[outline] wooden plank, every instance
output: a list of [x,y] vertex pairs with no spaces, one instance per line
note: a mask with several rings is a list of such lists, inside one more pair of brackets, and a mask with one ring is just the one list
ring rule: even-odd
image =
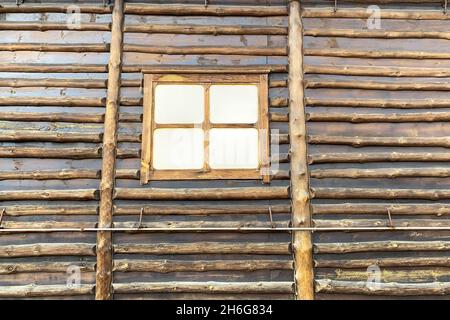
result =
[[0,30],[9,30],[32,31],[37,31],[62,30],[67,30],[90,31],[110,31],[110,23],[91,23],[83,22],[82,24],[78,25],[66,23],[42,22],[32,22],[10,21],[4,21],[0,23]]

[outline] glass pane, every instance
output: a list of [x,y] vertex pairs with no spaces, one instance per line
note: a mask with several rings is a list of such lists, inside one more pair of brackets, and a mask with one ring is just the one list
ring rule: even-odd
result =
[[256,123],[258,119],[258,87],[254,85],[212,85],[210,88],[210,117],[212,123]]
[[200,85],[157,85],[155,88],[155,123],[165,124],[202,123],[204,118],[204,88]]
[[210,167],[214,169],[225,169],[240,168],[245,169],[258,168],[259,163],[258,148],[258,129],[210,129],[209,154]]
[[153,142],[153,167],[156,169],[201,169],[204,164],[204,135],[202,129],[158,129],[154,131]]

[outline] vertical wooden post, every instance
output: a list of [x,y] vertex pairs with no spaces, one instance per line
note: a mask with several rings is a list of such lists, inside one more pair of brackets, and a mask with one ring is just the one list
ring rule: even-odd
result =
[[[306,123],[303,84],[303,60],[302,43],[303,45],[302,23],[300,15],[300,0],[291,0],[289,4],[289,32],[288,36],[289,54],[289,123],[290,143],[291,165],[291,195],[292,201],[293,223],[293,227],[311,227],[311,221],[309,179],[307,160]],[[314,298],[314,285],[312,255],[312,240],[310,231],[295,231],[293,234],[293,247],[295,263],[295,271],[296,295],[297,299],[309,300]]]
[[[102,154],[102,175],[100,187],[100,206],[98,227],[102,228],[107,228],[112,226],[113,197],[115,178],[115,166],[117,143],[117,132],[118,112],[120,96],[122,51],[123,35],[123,19],[124,5],[123,0],[115,0],[112,15],[112,25],[108,80],[106,112],[105,110],[104,132]],[[112,232],[98,232],[97,237],[97,258],[96,281],[96,300],[108,300],[112,298]]]

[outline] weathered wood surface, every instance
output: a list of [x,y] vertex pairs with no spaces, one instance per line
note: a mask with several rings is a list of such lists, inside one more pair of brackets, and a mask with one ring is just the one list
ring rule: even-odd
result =
[[166,282],[132,283],[114,283],[114,293],[134,293],[157,292],[185,292],[196,293],[200,292],[219,293],[293,293],[293,283],[289,282],[214,282]]
[[366,281],[354,282],[356,281],[339,281],[326,279],[316,280],[316,292],[333,293],[355,294],[372,295],[411,296],[436,295],[448,295],[450,292],[450,284],[445,282],[423,283],[378,283],[368,287]]
[[5,257],[24,257],[35,256],[39,257],[46,256],[95,256],[95,245],[87,243],[35,243],[37,244],[18,245],[0,246],[0,257],[4,258]]
[[[120,89],[123,41],[124,5],[124,0],[115,0],[112,15],[112,24],[110,54],[108,68],[108,83],[106,108],[104,122],[104,131],[102,153],[102,173],[100,185],[100,202],[98,226],[101,228],[108,228],[112,227],[113,203],[113,197],[115,181],[116,160],[117,146],[117,129],[119,118]],[[101,231],[97,233],[97,255],[95,296],[97,300],[108,300],[112,299],[112,272],[111,267],[113,263],[112,252],[112,232]]]
[[252,254],[269,255],[273,254],[277,255],[287,254],[291,254],[290,243],[277,243],[273,242],[267,243],[233,243],[211,242],[204,242],[200,243],[155,243],[150,246],[142,244],[126,244],[114,245],[114,254],[171,254],[175,255],[182,254]]
[[[305,109],[304,101],[303,82],[303,55],[302,22],[300,16],[300,1],[291,1],[289,5],[289,34],[288,38],[289,52],[289,125],[291,168],[291,190],[293,227],[307,227],[311,226],[310,198],[307,160],[307,143]],[[310,231],[298,231],[293,234],[293,247],[295,263],[295,276],[297,299],[310,300],[314,298],[312,256],[312,237]]]
[[198,272],[219,271],[245,271],[268,270],[293,270],[292,261],[262,260],[255,260],[251,261],[243,260],[206,260],[208,261],[201,260],[189,261],[179,260],[137,260],[115,259],[113,269],[116,272],[155,272],[159,273],[182,272],[194,271]]
[[224,199],[231,200],[269,199],[287,199],[289,195],[287,187],[244,187],[242,188],[215,188],[197,189],[193,188],[189,189],[168,189],[152,188],[148,189],[128,188],[116,188],[114,199],[122,199],[161,200],[220,200]]

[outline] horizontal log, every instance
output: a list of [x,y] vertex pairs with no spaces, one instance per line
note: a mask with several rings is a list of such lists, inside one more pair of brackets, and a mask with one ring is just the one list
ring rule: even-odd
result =
[[318,199],[416,199],[431,200],[450,199],[450,191],[443,189],[389,189],[367,188],[313,188],[312,191],[313,196]]
[[59,205],[55,206],[41,206],[33,205],[25,206],[19,205],[21,206],[10,206],[0,207],[0,210],[5,208],[5,214],[8,216],[26,216],[49,215],[94,215],[98,214],[98,206],[94,205],[72,205],[69,207]]
[[333,178],[350,178],[354,179],[365,178],[391,178],[414,177],[450,177],[450,168],[410,168],[366,169],[343,168],[337,169],[315,169],[311,170],[311,177],[316,179]]
[[[92,222],[76,222],[56,221],[51,220],[47,221],[32,222],[28,221],[2,221],[2,230],[8,232],[7,228],[8,229],[31,229],[35,230],[39,232],[45,232],[60,231],[60,229],[76,229],[76,231],[89,228],[95,228],[96,223]],[[18,232],[13,230],[12,230],[11,233]]]
[[397,59],[395,58],[402,59],[450,59],[450,53],[445,52],[441,52],[409,51],[368,51],[345,49],[316,49],[308,48],[304,50],[304,54],[307,56],[339,57],[346,58],[362,58],[385,59],[390,58]]
[[371,228],[382,227],[384,228],[393,226],[396,227],[403,228],[408,227],[413,228],[417,227],[432,228],[438,228],[442,227],[446,228],[450,228],[450,220],[422,219],[410,220],[412,219],[393,219],[392,222],[387,219],[342,219],[336,220],[318,219],[314,220],[314,225],[319,228]]
[[[315,88],[347,89],[372,90],[378,90],[399,91],[403,90],[420,91],[446,91],[450,90],[450,84],[441,82],[429,83],[397,83],[389,82],[367,81],[337,81],[333,80],[329,81],[315,80],[309,80],[305,82],[305,87],[310,89]],[[369,105],[372,106],[375,104],[380,105],[376,107],[385,107],[391,103],[400,104],[396,101],[376,100],[367,100]],[[320,103],[326,104],[333,107],[337,101],[333,99],[327,100],[310,99],[311,104],[321,105]],[[364,104],[364,102],[360,100],[355,101],[353,100],[338,100],[338,103],[348,104],[345,106],[354,106],[357,104]],[[432,103],[428,100],[424,102],[427,103],[427,107],[437,108],[446,101],[433,101],[436,103]],[[417,103],[424,103],[420,101],[412,101],[403,103],[401,108],[407,108],[405,107]],[[446,107],[450,106],[448,102]]]
[[[417,268],[413,269],[409,268],[398,269],[400,268],[384,269],[380,270],[381,279],[385,282],[420,283],[445,281],[450,275],[450,269],[443,267],[433,267],[432,269],[426,268]],[[315,273],[317,279],[325,279],[330,278],[334,280],[347,281],[366,281],[368,277],[367,267],[360,270],[354,269],[340,269],[334,272],[324,269],[318,269]]]
[[[66,13],[71,12],[71,5],[41,4],[30,4],[28,3],[25,5],[18,6],[14,4],[3,4],[0,8],[0,13]],[[112,12],[111,7],[107,6],[99,5],[77,4],[77,10],[80,10],[80,13],[84,13],[107,14]]]
[[323,28],[321,29],[308,29],[304,31],[304,36],[321,37],[333,37],[356,38],[366,38],[389,39],[439,39],[450,40],[450,33],[442,31],[392,31],[370,30],[337,29],[327,29]]
[[36,97],[24,97],[18,98],[4,97],[0,97],[0,106],[62,106],[85,107],[104,107],[106,102],[106,98],[81,98],[59,97],[46,98]]
[[40,285],[30,284],[32,285],[18,286],[0,286],[0,298],[18,298],[41,297],[48,297],[71,296],[88,295],[92,295],[94,291],[94,284],[82,284],[74,286],[60,285]]
[[399,258],[390,258],[368,259],[335,259],[331,260],[325,259],[319,259],[315,260],[315,266],[318,268],[341,268],[345,269],[366,268],[375,265],[381,267],[449,267],[450,257],[401,257]]
[[0,43],[0,51],[28,51],[51,52],[75,52],[79,53],[90,52],[109,52],[109,44],[54,44],[32,43]]
[[140,170],[136,169],[117,169],[115,173],[115,178],[118,179],[139,180],[140,178]]
[[31,141],[54,142],[92,142],[94,143],[102,141],[102,133],[64,132],[45,131],[31,130],[23,130],[19,131],[13,130],[4,131],[0,131],[0,141]]
[[33,112],[0,112],[0,120],[7,121],[37,121],[60,122],[83,123],[103,123],[104,119],[104,114],[76,113],[71,113],[65,112],[55,113]]
[[368,153],[326,153],[310,155],[308,158],[309,164],[316,163],[358,163],[381,162],[401,162],[403,161],[408,162],[443,162],[450,161],[450,153],[435,153],[427,152],[429,153],[421,152],[416,153],[400,152],[372,152]]
[[283,56],[287,55],[287,51],[285,47],[259,47],[243,46],[239,47],[223,46],[154,46],[131,44],[124,44],[124,52],[131,52],[155,54],[178,55],[200,55],[204,54],[221,55],[242,55],[265,56]]
[[283,87],[287,87],[288,81],[286,80],[270,79],[269,82],[269,87],[274,88]]
[[64,169],[60,170],[44,170],[24,171],[20,170],[12,171],[0,171],[0,181],[3,180],[59,180],[82,179],[99,179],[101,176],[100,170],[86,169]]
[[14,245],[0,246],[0,257],[5,258],[28,257],[58,256],[95,256],[95,244],[85,243],[35,243],[37,244]]
[[4,201],[23,200],[95,200],[99,197],[97,195],[98,191],[95,189],[75,189],[73,190],[13,190],[9,191],[3,190],[0,191],[0,200]]
[[69,159],[95,159],[101,157],[101,148],[75,148],[61,147],[57,148],[39,147],[0,147],[0,158],[46,158]]
[[450,102],[443,100],[425,99],[427,100],[394,100],[372,99],[365,100],[345,99],[319,99],[307,98],[306,103],[310,106],[345,107],[354,107],[361,108],[359,107],[372,108],[392,108],[403,109],[426,108],[450,108]]
[[235,74],[257,74],[274,72],[281,73],[287,72],[287,65],[283,64],[265,64],[265,65],[229,66],[206,65],[198,66],[174,65],[145,65],[141,66],[137,65],[125,65],[123,68],[123,72],[141,72],[146,73],[169,74],[173,73],[188,74],[195,73],[218,74],[224,73]]
[[319,112],[312,112],[307,114],[307,120],[309,121],[338,122],[360,123],[383,122],[391,123],[412,122],[445,122],[450,121],[450,112],[432,112],[398,113],[392,113],[388,114],[380,113],[367,114],[359,113],[352,113],[348,114],[340,113],[333,113],[329,112],[325,113]]
[[393,296],[413,296],[436,295],[448,295],[450,292],[450,283],[443,282],[423,283],[396,283],[392,282],[388,283],[373,283],[373,285],[368,285],[367,281],[362,281],[358,282],[352,281],[341,281],[325,279],[316,280],[315,290],[319,293],[351,294],[370,295]]
[[328,136],[310,135],[308,138],[308,142],[312,144],[324,144],[345,145],[349,145],[353,147],[380,146],[402,146],[409,147],[413,146],[432,147],[450,147],[450,138],[446,137],[378,137],[340,136]]
[[395,241],[382,241],[362,242],[340,243],[318,243],[314,244],[314,252],[317,254],[338,254],[364,252],[389,252],[412,251],[450,251],[450,241]]
[[2,63],[0,66],[0,72],[18,72],[41,73],[108,73],[108,65],[90,64],[92,65],[86,64],[26,64]]
[[408,204],[370,203],[341,203],[337,204],[315,204],[313,207],[314,214],[387,214],[388,212],[392,215],[432,215],[441,216],[450,214],[450,205],[444,204]]
[[150,246],[145,244],[120,244],[114,245],[114,254],[153,254],[157,255],[168,254],[241,254],[280,255],[291,254],[290,243],[284,243],[273,242],[265,243],[243,243],[209,242],[194,242],[192,243],[154,243]]
[[113,283],[114,293],[118,294],[123,293],[168,293],[172,292],[183,293],[234,293],[232,294],[241,293],[293,293],[293,282],[277,282],[273,281],[269,282],[215,282],[211,281],[201,282],[187,282],[177,281],[175,282],[169,282],[125,283]]
[[290,205],[286,204],[264,205],[155,205],[157,204],[149,206],[135,205],[116,205],[114,209],[114,215],[139,215],[141,211],[145,215],[199,215],[222,214],[269,214],[271,211],[273,214],[284,213],[290,213]]
[[344,65],[340,66],[330,65],[305,65],[305,74],[326,74],[337,75],[360,76],[390,77],[435,77],[439,78],[444,77],[450,77],[450,68],[439,68],[401,67],[393,66],[395,67],[379,66],[358,66]]
[[72,267],[76,266],[82,272],[95,272],[95,263],[91,262],[46,262],[24,263],[20,262],[18,263],[0,263],[0,275],[8,275],[22,273],[66,273]]
[[293,262],[288,260],[232,260],[198,260],[194,261],[176,260],[139,260],[117,259],[114,261],[113,270],[115,272],[148,272],[161,273],[184,272],[197,272],[220,271],[245,271],[247,272],[261,270],[292,270]]
[[[99,89],[106,88],[107,80],[97,79],[53,79],[49,78],[41,79],[24,79],[16,78],[12,79],[8,78],[6,79],[0,79],[0,87],[11,87],[15,88],[30,87],[44,87],[48,88],[51,87],[72,88],[95,89]],[[57,100],[66,101],[68,98],[63,99],[57,98]],[[52,101],[54,99],[47,99]]]
[[[183,229],[195,229],[188,232],[201,232],[204,228],[207,232],[211,232],[207,229],[224,229],[228,228],[232,229],[253,228],[285,228],[289,227],[290,223],[289,221],[276,221],[272,223],[268,220],[267,222],[255,221],[223,221],[218,222],[212,221],[169,221],[147,222],[141,223],[140,228],[155,229],[154,231],[167,232],[174,232],[178,231],[183,232]],[[137,222],[115,222],[114,227],[119,229],[122,228],[137,228],[140,224]],[[155,230],[160,229],[162,230]]]
[[[142,122],[143,116],[142,114],[126,113],[119,113],[119,121],[122,122],[138,122],[138,123]],[[130,137],[131,135],[127,136]],[[139,137],[138,135],[135,136]]]
[[120,159],[136,158],[140,158],[140,149],[119,149],[121,148],[117,149],[117,158]]
[[276,98],[271,98],[270,101],[270,107],[287,107],[288,105],[288,98],[278,97]]
[[[371,18],[373,16],[373,12],[362,9],[357,9],[345,8],[345,10],[340,10],[334,11],[329,9],[313,8],[304,8],[302,11],[302,17],[307,18],[333,18],[356,19],[358,18],[363,19]],[[379,13],[381,19],[389,19],[412,20],[448,20],[450,17],[441,11],[411,10],[391,10],[383,8]]]
[[84,22],[80,24],[61,23],[43,22],[32,22],[8,21],[0,22],[0,30],[40,31],[61,30],[66,30],[89,31],[110,31],[111,27],[110,23],[88,23]]
[[269,115],[269,120],[273,122],[288,122],[289,120],[289,115],[288,113],[276,112],[270,112]]
[[287,199],[289,196],[289,191],[287,187],[242,187],[240,188],[189,188],[185,189],[175,188],[169,188],[165,189],[161,188],[150,188],[146,189],[138,188],[116,188],[114,199],[130,200],[134,199],[149,200],[233,200],[267,199]]
[[269,26],[245,26],[223,25],[218,26],[210,25],[206,26],[198,25],[186,25],[164,24],[154,24],[150,25],[140,24],[134,25],[127,25],[123,28],[125,32],[145,33],[158,34],[166,34],[207,35],[287,35],[287,27]]
[[166,15],[183,16],[187,15],[212,16],[251,16],[256,17],[279,16],[285,16],[288,14],[286,6],[226,6],[210,5],[206,6],[200,5],[191,5],[169,4],[162,5],[160,4],[153,4],[125,3],[125,14],[150,15]]

